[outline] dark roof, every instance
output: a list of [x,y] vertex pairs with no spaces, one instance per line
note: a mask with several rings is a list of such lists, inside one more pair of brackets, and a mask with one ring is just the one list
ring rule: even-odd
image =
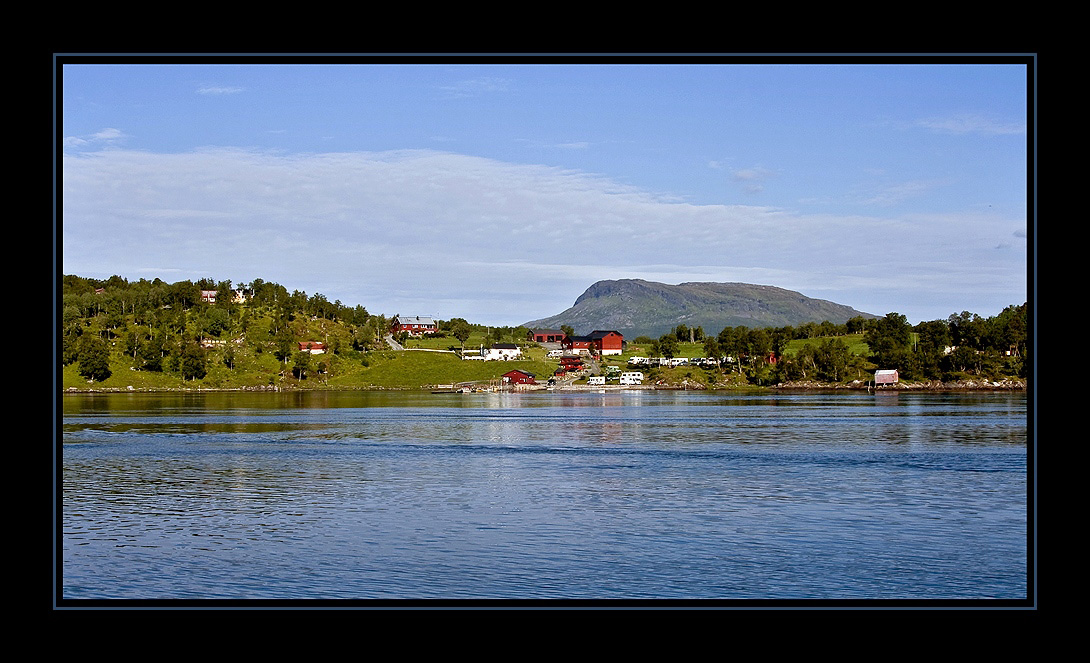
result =
[[610,334],[615,334],[623,337],[623,335],[618,332],[614,330],[595,330],[586,338],[591,339],[599,339],[604,337]]
[[496,343],[491,346],[494,349],[518,349],[518,345],[511,343]]

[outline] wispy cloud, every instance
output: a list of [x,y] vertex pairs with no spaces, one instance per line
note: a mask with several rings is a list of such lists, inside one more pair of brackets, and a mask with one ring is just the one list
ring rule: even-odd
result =
[[440,86],[439,89],[447,96],[451,98],[457,98],[477,96],[482,94],[498,92],[507,90],[511,82],[507,79],[491,77],[480,78],[463,80]]
[[885,185],[877,187],[862,195],[858,200],[858,204],[883,207],[891,207],[912,199],[920,197],[933,190],[947,184],[938,180],[914,180]]
[[1027,130],[1026,124],[1022,122],[1016,122],[1004,121],[978,114],[958,114],[949,116],[924,118],[917,121],[916,126],[933,131],[952,134],[977,134],[1000,135],[1025,134]]
[[744,190],[749,193],[758,193],[764,190],[766,181],[776,177],[776,173],[763,167],[752,167],[733,171],[732,175],[734,180],[742,185]]
[[69,136],[64,138],[63,143],[65,148],[89,148],[96,149],[104,145],[114,145],[124,140],[127,136],[121,131],[115,128],[105,128],[95,133],[82,136]]
[[196,93],[203,95],[222,95],[237,94],[243,92],[244,88],[239,87],[207,85],[198,88]]

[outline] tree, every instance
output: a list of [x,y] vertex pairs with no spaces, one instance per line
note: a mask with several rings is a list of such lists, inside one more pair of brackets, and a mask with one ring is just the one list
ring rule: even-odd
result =
[[677,355],[678,347],[678,340],[676,334],[664,334],[658,341],[658,354],[667,358],[672,358]]
[[820,378],[834,382],[843,380],[851,361],[851,354],[847,345],[840,338],[827,338],[817,347],[814,353],[814,362]]
[[451,331],[453,336],[460,342],[462,351],[464,351],[465,342],[470,336],[472,332],[472,328],[467,321],[461,318],[455,318],[451,320]]
[[717,337],[712,336],[708,336],[703,339],[703,348],[705,356],[715,361],[717,368],[720,366],[720,360],[722,353]]
[[906,360],[906,356],[908,352],[912,329],[907,320],[906,316],[891,311],[883,318],[878,320],[864,332],[864,340],[867,344],[871,353],[870,359],[881,368],[899,368]]
[[108,379],[112,374],[109,366],[110,348],[108,342],[95,334],[83,334],[80,339],[80,343],[77,358],[79,371],[81,375],[91,381],[102,381]]
[[184,380],[192,380],[204,378],[207,373],[205,350],[195,342],[191,341],[184,344],[181,353],[179,360],[179,368]]
[[292,369],[292,375],[298,379],[305,379],[309,370],[311,369],[310,362],[311,356],[309,352],[299,351],[294,354],[294,361]]

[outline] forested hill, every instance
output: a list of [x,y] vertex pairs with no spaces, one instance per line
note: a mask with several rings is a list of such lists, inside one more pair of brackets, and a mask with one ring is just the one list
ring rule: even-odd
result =
[[636,279],[599,281],[586,290],[569,309],[557,315],[525,323],[528,328],[557,328],[567,324],[581,334],[598,329],[618,330],[628,338],[639,336],[657,337],[683,324],[691,328],[698,327],[713,333],[725,327],[783,327],[828,321],[838,325],[856,317],[871,319],[878,317],[834,302],[807,297],[797,292],[771,286],[736,283],[691,282],[673,285]]

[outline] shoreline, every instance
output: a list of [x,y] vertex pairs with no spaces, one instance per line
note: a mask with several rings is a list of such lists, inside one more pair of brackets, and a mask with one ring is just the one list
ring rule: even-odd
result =
[[[749,385],[716,387],[693,382],[672,384],[627,385],[572,385],[551,388],[539,385],[535,388],[503,389],[493,393],[567,392],[686,391],[740,392],[747,391],[815,392],[846,391],[892,392],[909,391],[946,392],[1024,392],[1028,390],[1027,380],[971,380],[947,383],[936,381],[875,386],[863,382],[840,384],[809,382],[794,382],[763,386]],[[450,393],[460,393],[455,391],[435,391],[436,385],[423,385],[419,387],[288,387],[258,386],[223,388],[203,387],[189,388],[69,387],[61,390],[61,394],[132,393],[227,393],[240,392],[273,393],[379,391]],[[472,393],[486,393],[487,389],[481,391]]]

